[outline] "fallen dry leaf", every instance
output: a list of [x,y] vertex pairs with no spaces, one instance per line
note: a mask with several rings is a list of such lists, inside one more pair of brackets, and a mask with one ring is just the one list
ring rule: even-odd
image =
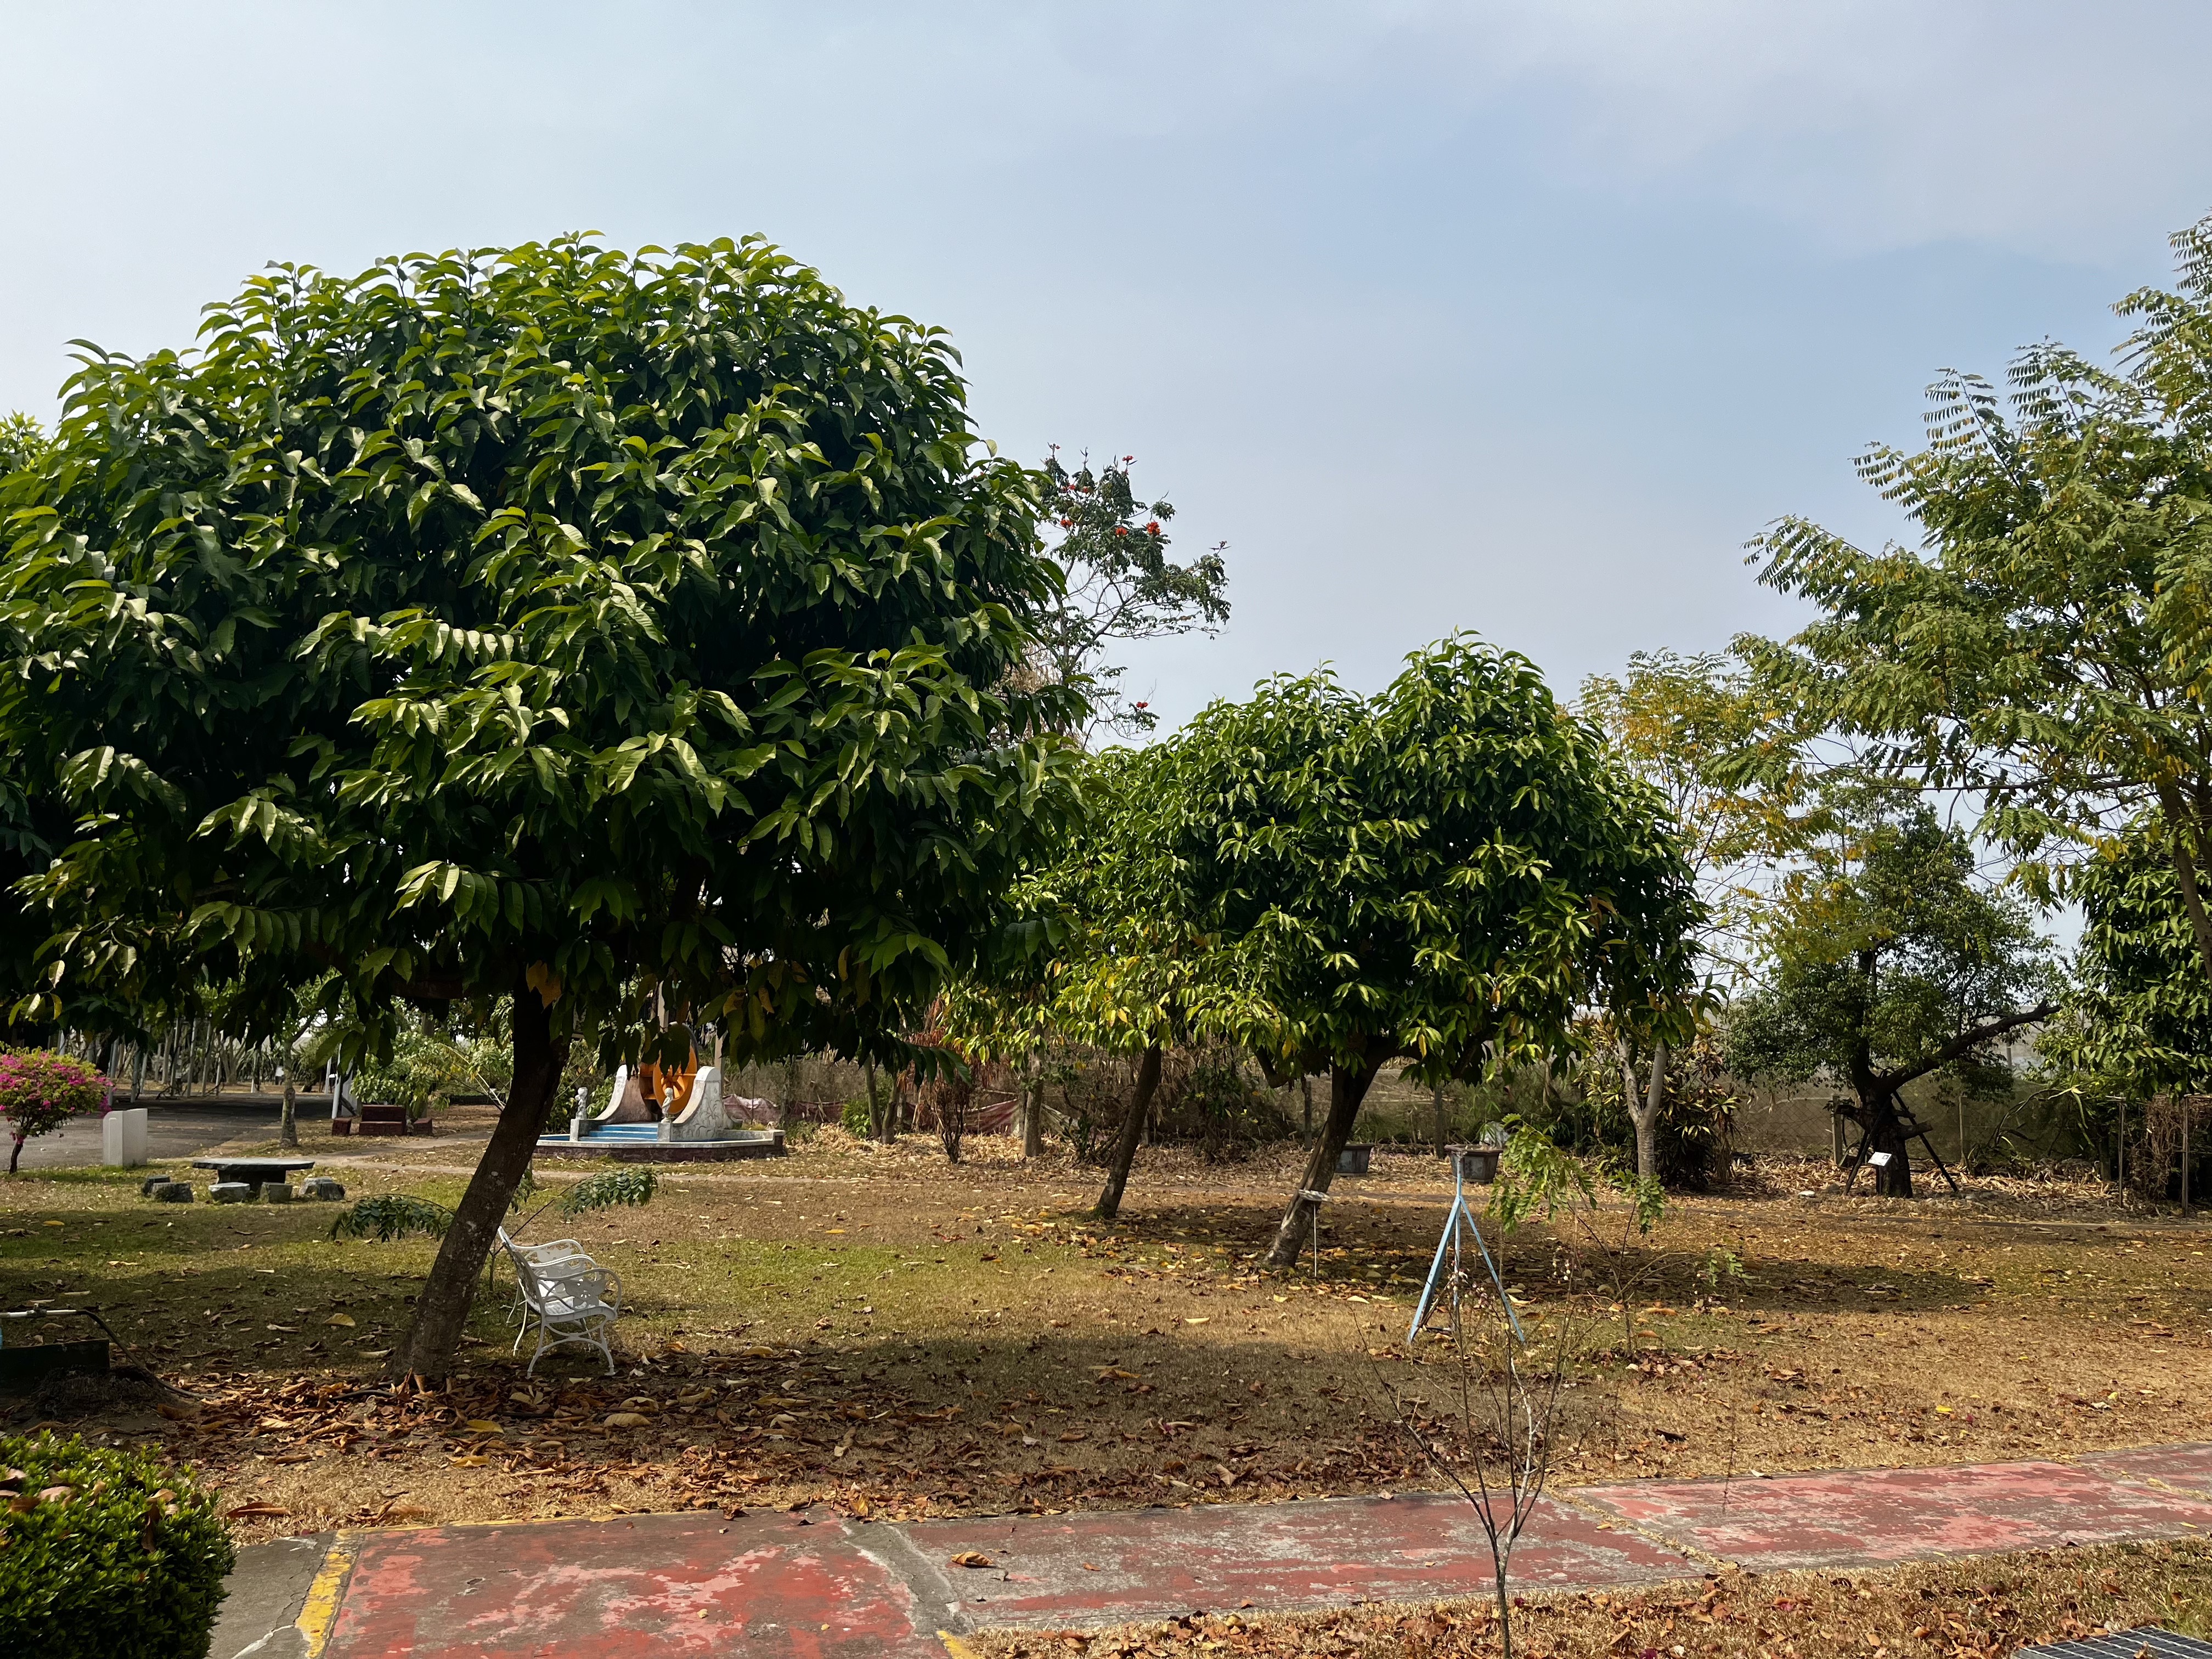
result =
[[970,1569],[988,1569],[995,1565],[994,1561],[985,1553],[975,1551],[965,1551],[952,1555],[950,1559],[951,1565]]
[[323,1322],[325,1325],[349,1328],[355,1328],[357,1322],[350,1316],[342,1313],[337,1313],[331,1316]]
[[611,1413],[603,1419],[603,1425],[611,1428],[641,1428],[648,1425],[649,1420],[645,1415],[633,1411],[623,1411]]

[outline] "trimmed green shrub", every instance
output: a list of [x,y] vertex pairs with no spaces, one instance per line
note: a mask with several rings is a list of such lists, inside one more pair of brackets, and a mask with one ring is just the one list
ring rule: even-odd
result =
[[212,1498],[186,1473],[143,1452],[91,1447],[77,1437],[0,1436],[0,1653],[50,1659],[204,1659],[234,1553]]

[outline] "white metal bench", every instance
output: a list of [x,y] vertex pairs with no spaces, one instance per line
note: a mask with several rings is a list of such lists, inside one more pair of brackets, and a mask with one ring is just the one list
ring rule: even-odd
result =
[[535,1330],[537,1340],[526,1375],[533,1375],[536,1364],[548,1351],[573,1344],[597,1349],[605,1359],[610,1376],[616,1371],[609,1339],[620,1311],[621,1286],[618,1276],[580,1253],[537,1264],[525,1254],[529,1248],[509,1243],[505,1248],[517,1279],[523,1305],[523,1322],[513,1350],[518,1354],[523,1340]]
[[[598,1266],[575,1238],[565,1238],[541,1243],[523,1243],[512,1238],[501,1226],[497,1231],[498,1249],[511,1261],[519,1257],[541,1271],[541,1276],[560,1276],[568,1264],[574,1264],[574,1271]],[[506,1314],[509,1320],[526,1322],[528,1316],[526,1301],[518,1276],[514,1297]],[[500,1253],[491,1258],[495,1267],[500,1258]]]

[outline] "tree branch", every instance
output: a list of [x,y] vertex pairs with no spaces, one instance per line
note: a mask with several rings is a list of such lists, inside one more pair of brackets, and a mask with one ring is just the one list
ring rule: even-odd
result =
[[1984,1023],[1954,1037],[1936,1054],[1914,1065],[1890,1073],[1874,1075],[1878,1086],[1891,1091],[1969,1053],[2004,1033],[2048,1018],[2057,1011],[2057,1004],[2046,1000],[2031,1008]]

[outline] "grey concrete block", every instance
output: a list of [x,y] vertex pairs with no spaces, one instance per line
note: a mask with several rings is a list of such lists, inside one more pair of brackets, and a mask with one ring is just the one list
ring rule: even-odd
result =
[[252,1200],[254,1192],[253,1185],[240,1182],[217,1182],[210,1186],[210,1200],[218,1203],[247,1202]]
[[340,1200],[345,1197],[345,1189],[340,1182],[329,1177],[311,1177],[301,1184],[300,1192],[302,1198],[319,1201]]
[[258,1183],[255,1188],[256,1196],[258,1201],[268,1204],[290,1203],[295,1199],[294,1188],[287,1182],[272,1182]]
[[155,1186],[149,1195],[157,1201],[177,1203],[189,1203],[193,1201],[194,1189],[189,1182],[181,1180],[167,1179]]

